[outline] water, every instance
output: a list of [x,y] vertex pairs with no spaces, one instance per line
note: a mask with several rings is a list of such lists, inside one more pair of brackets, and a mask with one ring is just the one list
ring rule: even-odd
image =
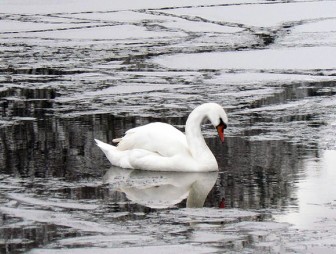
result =
[[[2,252],[20,252],[35,247],[54,249],[73,248],[87,252],[94,248],[136,248],[146,245],[150,252],[167,245],[171,247],[177,244],[183,244],[187,251],[219,251],[224,248],[238,253],[243,250],[257,250],[259,245],[267,244],[262,250],[281,248],[291,250],[292,246],[273,239],[288,238],[283,233],[284,229],[291,234],[289,222],[305,230],[317,230],[315,224],[319,225],[321,234],[326,231],[323,227],[334,219],[335,196],[333,183],[336,179],[332,168],[335,151],[325,151],[280,140],[251,140],[241,137],[227,137],[223,145],[218,138],[210,137],[206,140],[219,162],[221,171],[212,173],[165,173],[128,170],[112,167],[93,142],[93,136],[110,140],[128,129],[153,120],[139,117],[118,117],[108,114],[100,114],[58,119],[51,116],[41,120],[28,120],[7,127],[2,136],[2,146],[1,203],[2,220],[1,233],[4,240],[1,245]],[[186,118],[171,118],[162,120],[181,126]],[[208,127],[203,131],[211,133],[212,129]],[[224,209],[219,209],[224,197]],[[318,197],[317,190],[324,198]],[[185,211],[186,206],[193,209]],[[307,220],[313,224],[307,226]]]
[[[28,6],[12,1],[4,4],[0,20],[0,224],[0,253],[122,253],[173,253],[334,253],[336,243],[335,190],[336,140],[335,40],[333,1],[294,2],[290,1],[242,2],[236,3],[216,1],[210,5],[202,0],[176,3],[142,2],[137,5],[126,0],[116,5],[100,0],[93,5],[70,3],[51,5],[35,1]],[[230,117],[224,145],[215,135],[216,131],[208,124],[203,125],[203,133],[219,164],[219,172],[198,174],[146,172],[112,167],[94,141],[94,137],[108,143],[131,128],[155,121],[167,122],[182,130],[188,115],[195,106],[211,100],[223,105]],[[267,19],[255,19],[266,13],[271,14]],[[312,14],[311,9],[321,10]]]

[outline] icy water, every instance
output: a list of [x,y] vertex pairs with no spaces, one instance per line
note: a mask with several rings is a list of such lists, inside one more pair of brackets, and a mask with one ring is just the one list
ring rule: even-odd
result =
[[[1,142],[1,208],[1,252],[15,253],[38,247],[33,253],[76,251],[80,252],[107,251],[119,252],[127,251],[136,253],[145,251],[154,252],[164,249],[168,254],[177,250],[187,252],[221,252],[225,250],[233,252],[286,252],[306,250],[311,241],[324,251],[332,248],[335,237],[335,164],[336,152],[332,150],[320,150],[317,144],[302,145],[282,140],[250,140],[254,132],[247,132],[245,137],[229,136],[223,145],[218,138],[207,138],[207,142],[218,160],[221,171],[209,173],[169,173],[128,170],[112,167],[92,141],[95,136],[109,141],[130,128],[155,120],[162,120],[178,126],[183,126],[185,118],[152,119],[137,117],[118,117],[108,114],[96,114],[67,118],[55,118],[49,115],[40,120],[27,119],[12,126],[3,127]],[[206,128],[204,132],[215,132],[210,128]]]
[[[336,63],[335,1],[211,1],[153,1],[123,1],[117,3],[103,0],[74,2],[30,1],[29,7],[16,0],[0,3],[0,253],[280,253],[334,253],[336,249]],[[167,122],[182,130],[188,115],[195,106],[212,100],[224,106],[230,118],[224,145],[219,141],[212,126],[205,124],[202,131],[219,164],[219,172],[205,173],[164,173],[129,170],[112,167],[103,154],[94,144],[94,137],[108,143],[133,127],[156,121]]]

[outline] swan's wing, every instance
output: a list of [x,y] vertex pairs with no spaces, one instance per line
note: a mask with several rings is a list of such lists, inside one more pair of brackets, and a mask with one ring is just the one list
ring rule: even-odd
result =
[[141,149],[156,153],[162,156],[173,156],[179,154],[189,153],[188,147],[185,135],[180,131],[174,127],[168,124],[157,122],[134,128],[127,131],[125,136],[120,139],[118,139],[119,143],[117,147],[118,150],[123,151],[135,149]]

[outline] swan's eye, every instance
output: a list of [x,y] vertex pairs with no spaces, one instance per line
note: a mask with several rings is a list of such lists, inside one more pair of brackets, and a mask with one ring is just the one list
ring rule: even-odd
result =
[[224,122],[220,117],[220,125],[224,126],[224,130],[225,129],[227,128],[227,124],[225,123]]

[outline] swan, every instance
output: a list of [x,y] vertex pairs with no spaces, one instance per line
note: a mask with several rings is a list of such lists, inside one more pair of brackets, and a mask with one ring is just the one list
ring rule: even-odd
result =
[[201,124],[207,118],[217,130],[219,136],[222,142],[224,142],[224,130],[227,126],[228,120],[225,110],[219,105],[215,103],[205,103],[195,108],[188,117],[185,127],[185,134],[169,124],[158,122],[150,123],[146,125],[134,128],[127,131],[124,137],[112,140],[119,145],[114,146],[95,139],[96,143],[105,154],[112,165],[124,168],[157,171],[205,172],[218,170],[218,165],[215,157],[207,145],[201,132]]

